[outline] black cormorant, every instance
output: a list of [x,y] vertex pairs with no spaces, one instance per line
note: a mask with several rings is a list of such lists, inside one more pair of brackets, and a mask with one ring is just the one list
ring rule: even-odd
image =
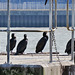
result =
[[16,51],[15,55],[22,54],[23,54],[23,53],[27,47],[28,39],[27,40],[27,36],[28,35],[24,34],[24,39],[20,41],[17,47],[17,51]]
[[48,38],[47,34],[46,36],[47,32],[43,32],[43,36],[38,42],[36,48],[36,53],[41,52],[42,52],[42,51],[44,48],[48,39]]
[[46,5],[48,0],[45,0],[45,5]]
[[16,38],[13,32],[11,36],[12,38],[10,40],[10,50],[12,54],[12,51],[16,45]]
[[[66,47],[65,53],[69,54],[67,55],[71,54],[71,43],[72,39],[70,39],[67,44]],[[74,52],[75,50],[75,37],[74,39]]]

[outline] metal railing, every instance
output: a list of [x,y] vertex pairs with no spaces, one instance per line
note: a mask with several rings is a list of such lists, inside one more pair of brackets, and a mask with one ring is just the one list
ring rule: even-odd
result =
[[[46,32],[50,32],[50,62],[52,62],[52,32],[55,31],[55,30],[57,26],[57,0],[55,0],[55,28],[52,28],[52,12],[53,0],[49,0],[49,30],[48,31],[44,31]],[[1,31],[6,31],[7,33],[7,46],[8,44],[7,49],[7,62],[9,65],[10,60],[9,62],[10,58],[10,53],[9,55],[10,47],[10,32],[44,32],[43,30],[10,30],[10,5],[9,7],[10,0],[8,0],[8,5],[7,3],[8,10],[7,8],[8,14],[8,26],[7,30],[0,30]]]
[[[7,30],[0,30],[2,32],[7,32],[7,64],[11,63],[10,62],[10,53],[9,55],[10,47],[10,32],[49,32],[50,36],[50,62],[52,62],[52,32],[55,31],[55,30],[57,26],[57,0],[55,0],[55,28],[52,28],[52,12],[53,0],[49,0],[49,30],[44,31],[46,30],[10,30],[10,3],[9,5],[10,1],[11,0],[8,0],[7,8],[8,20],[8,25]],[[67,18],[67,29],[70,31],[72,31],[72,40],[71,44],[72,42],[71,49],[72,49],[71,52],[72,58],[70,59],[74,60],[74,57],[73,59],[74,56],[73,57],[74,46],[74,38],[73,40],[74,36],[74,0],[72,0],[72,26],[70,30],[69,25],[69,9],[68,11],[69,7],[68,9],[69,1],[70,0],[67,0],[67,16],[66,14]]]
[[67,23],[66,26],[67,24],[67,29],[70,31],[72,31],[72,35],[71,48],[71,60],[75,61],[74,60],[74,52],[73,54],[74,50],[74,14],[75,16],[74,11],[74,6],[75,0],[72,0],[72,26],[70,30],[69,23],[69,0],[67,0],[67,16],[66,14],[67,19]]
[[[52,27],[52,10],[53,4],[53,0],[49,0],[49,30],[51,30],[50,33],[50,62],[52,62],[52,32],[54,29]],[[57,0],[55,0],[55,30],[57,26]]]
[[9,56],[10,56],[9,52],[10,48],[10,4],[9,6],[10,0],[8,0],[7,7],[8,20],[8,24],[7,31],[7,64],[9,64],[10,60],[9,62],[10,58]]
[[[10,61],[9,62],[10,58],[10,53],[9,55],[10,46],[10,32],[45,32],[43,31],[48,32],[50,33],[50,62],[52,62],[52,31],[56,31],[55,30],[57,26],[57,0],[55,0],[55,28],[52,28],[52,10],[53,0],[49,0],[49,30],[48,31],[46,30],[47,31],[43,30],[10,30],[10,4],[9,6],[10,0],[8,0],[8,1],[7,8],[8,6],[7,10],[8,12],[7,11],[8,15],[8,26],[7,30],[0,30],[0,31],[4,32],[2,31],[7,32],[7,46],[8,44],[7,49],[7,61],[8,65]],[[67,18],[67,29],[70,31],[72,31],[72,46],[71,44],[72,52],[71,51],[72,58],[71,58],[73,61],[73,57],[74,45],[74,38],[73,40],[74,36],[74,0],[72,0],[72,27],[70,30],[69,25],[69,9],[68,11],[69,0],[67,0],[67,16],[66,14]]]
[[52,62],[52,32],[55,31],[55,30],[57,26],[57,0],[55,0],[55,28],[52,28],[52,8],[53,0],[49,0],[49,30],[48,31],[46,30],[47,31],[43,30],[10,30],[10,0],[8,0],[7,5],[7,9],[8,19],[8,23],[7,30],[0,30],[0,32],[7,32],[7,64],[10,64],[10,52],[9,54],[10,48],[10,32],[50,32],[50,62]]
[[[8,2],[7,6],[8,8],[7,9],[8,13],[7,11],[8,15],[8,26],[7,30],[0,30],[0,31],[4,32],[2,31],[7,32],[7,62],[9,65],[10,60],[9,62],[10,58],[10,53],[9,55],[10,47],[10,32],[45,32],[42,30],[10,30],[10,3],[9,5],[10,1],[11,0],[8,0]],[[52,31],[55,31],[56,28],[52,28],[52,7],[53,1],[51,0],[49,0],[50,7],[49,8],[49,31],[45,31],[48,32],[50,32],[50,62],[52,62]],[[57,23],[57,0],[55,0],[55,23]],[[54,25],[57,27],[57,24]]]
[[[73,31],[74,30],[71,26],[71,30],[69,27],[69,0],[67,0],[67,13],[66,17],[67,21],[66,19],[67,23],[66,21],[67,28],[69,31]],[[73,15],[73,13],[71,14]],[[74,16],[72,16],[72,17],[73,17]]]

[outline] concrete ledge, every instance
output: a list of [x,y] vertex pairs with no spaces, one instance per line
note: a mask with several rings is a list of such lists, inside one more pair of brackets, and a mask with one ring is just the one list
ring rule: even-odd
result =
[[67,66],[58,66],[60,65],[56,66],[52,66],[46,65],[42,67],[43,66],[37,65],[19,65],[5,64],[1,64],[0,67],[0,75],[75,75],[75,65]]
[[[53,59],[53,62],[51,63],[49,63],[50,59],[50,57],[48,53],[47,54],[45,53],[43,54],[32,54],[18,55],[14,56],[16,55],[10,55],[10,62],[12,62],[12,64],[6,64],[5,62],[7,61],[7,55],[0,55],[0,75],[75,75],[74,73],[75,69],[74,70],[75,67],[74,62],[69,60],[71,59],[71,56],[63,55],[59,55],[60,63],[58,60],[56,54],[54,54],[52,55]],[[3,64],[4,62],[5,64]]]
[[43,68],[39,65],[11,65],[7,64],[4,64],[0,65],[0,75],[43,75]]

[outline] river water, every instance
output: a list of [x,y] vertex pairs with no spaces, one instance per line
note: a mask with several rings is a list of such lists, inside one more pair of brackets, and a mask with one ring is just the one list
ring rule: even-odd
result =
[[[35,51],[36,45],[39,40],[42,36],[42,33],[44,32],[14,32],[16,36],[17,41],[16,46],[13,51],[14,52],[16,52],[16,48],[18,44],[20,41],[21,40],[23,39],[23,35],[26,34],[27,34],[28,42],[27,48],[24,53],[35,53]],[[57,49],[60,54],[63,53],[63,55],[66,48],[66,45],[68,41],[71,37],[71,31],[68,31],[66,27],[58,27],[55,32],[56,43]],[[7,38],[7,33],[5,32],[0,32],[0,52],[6,52]],[[24,29],[25,29],[28,30],[26,29],[31,30],[29,29],[35,30],[33,29],[38,30],[49,30],[49,28],[45,27],[47,28],[10,28],[13,29],[21,29],[19,30]],[[48,40],[48,41],[43,51],[44,52],[49,52],[49,38]],[[54,46],[53,48],[53,52],[55,52]],[[49,37],[49,33],[47,33],[48,37]],[[0,28],[1,29],[7,29],[5,28]],[[11,31],[10,35],[12,33]],[[10,36],[11,38],[11,35]]]

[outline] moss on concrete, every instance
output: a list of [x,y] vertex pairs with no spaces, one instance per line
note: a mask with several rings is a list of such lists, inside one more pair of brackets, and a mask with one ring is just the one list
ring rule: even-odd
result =
[[0,66],[0,75],[43,75],[43,68],[40,66],[35,66],[31,67],[33,66],[29,66],[17,65],[13,65],[11,66],[7,67],[9,66],[6,67]]

